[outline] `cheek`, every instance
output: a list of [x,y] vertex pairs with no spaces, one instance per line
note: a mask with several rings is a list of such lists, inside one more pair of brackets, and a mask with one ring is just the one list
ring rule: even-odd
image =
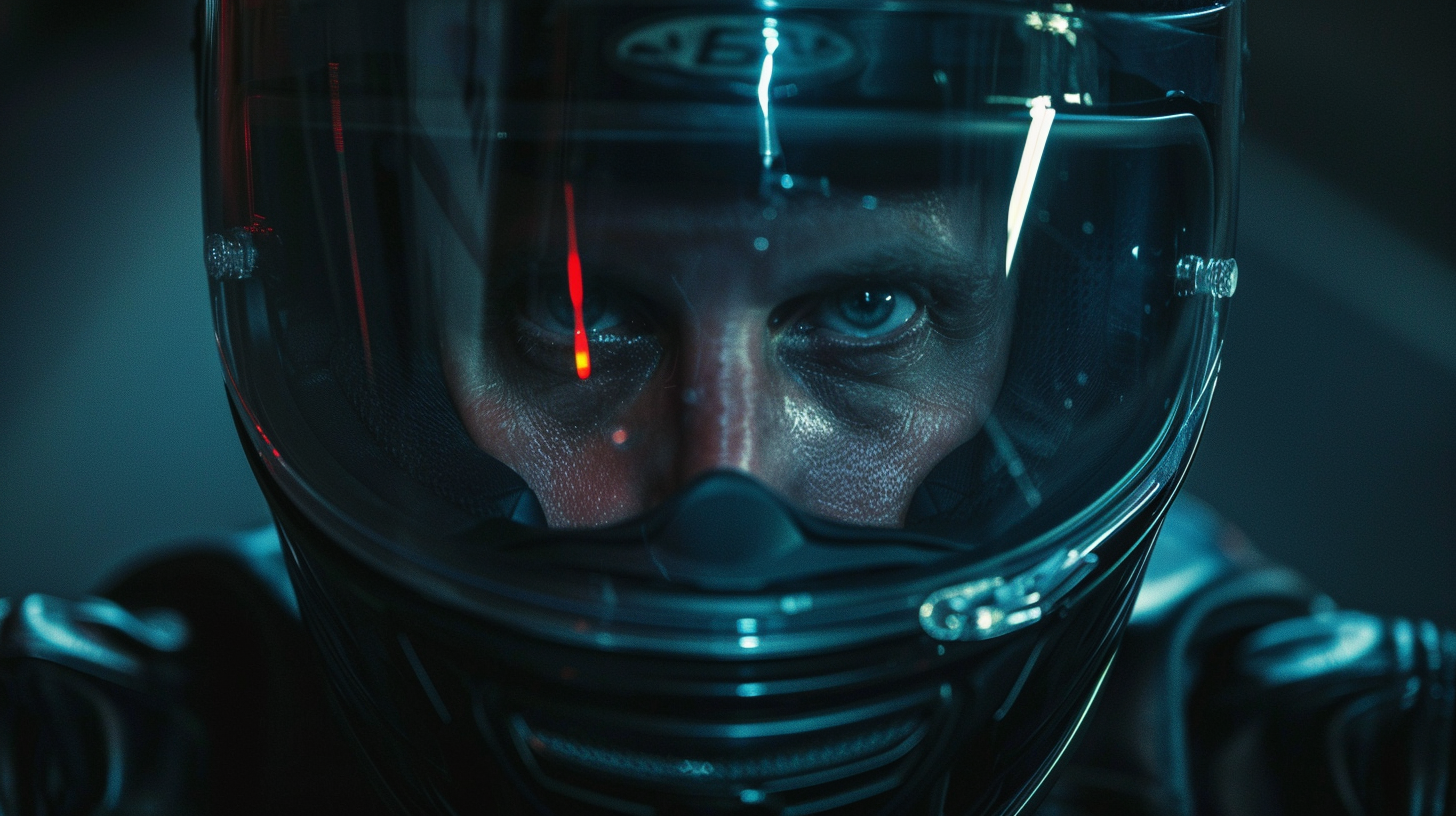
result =
[[484,397],[470,402],[462,413],[468,432],[479,447],[516,471],[536,493],[551,527],[577,527],[613,521],[614,510],[629,501],[624,476],[626,462],[614,452],[611,439],[585,438],[568,434],[544,417]]
[[922,359],[916,371],[894,387],[814,389],[798,398],[784,399],[785,433],[796,473],[787,483],[794,486],[794,498],[809,512],[842,521],[880,526],[900,526],[914,492],[932,469],[955,449],[979,433],[998,396],[1004,374],[1009,330],[1009,313],[1003,312],[1002,321],[977,340]]
[[551,414],[534,406],[486,395],[466,402],[462,414],[468,433],[480,448],[510,467],[531,487],[541,504],[549,526],[560,528],[608,525],[636,514],[660,500],[667,487],[662,484],[663,458],[670,457],[674,442],[662,432],[673,425],[664,414],[665,397],[640,399],[615,419],[585,432],[567,427]]
[[[842,521],[880,526],[899,526],[913,493],[930,469],[957,446],[972,436],[984,420],[983,414],[940,403],[932,403],[907,396],[883,407],[895,418],[877,427],[835,425],[834,419],[822,413],[813,420],[799,419],[790,443],[794,459],[802,469],[795,481],[796,499],[808,512]],[[808,412],[800,405],[793,412],[801,416]]]

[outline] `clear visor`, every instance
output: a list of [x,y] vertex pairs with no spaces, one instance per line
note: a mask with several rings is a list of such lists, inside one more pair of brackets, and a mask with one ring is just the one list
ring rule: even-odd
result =
[[995,554],[1035,540],[1134,484],[1181,426],[1206,368],[1215,299],[1178,290],[1179,260],[1213,258],[1219,213],[1209,133],[1220,126],[1220,12],[1168,18],[924,3],[869,10],[836,3],[755,7],[441,2],[371,5],[267,3],[220,35],[218,119],[209,145],[218,171],[209,245],[222,341],[236,397],[265,459],[302,495],[365,535],[426,550],[498,522],[547,535],[633,528],[713,474],[745,475],[814,529],[944,541],[931,558]]

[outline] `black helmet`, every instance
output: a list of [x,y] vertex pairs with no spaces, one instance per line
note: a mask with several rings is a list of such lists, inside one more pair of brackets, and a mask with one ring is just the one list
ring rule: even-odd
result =
[[1146,0],[1079,5],[929,0],[207,0],[201,70],[208,266],[219,342],[237,423],[281,530],[304,621],[322,651],[342,717],[394,805],[410,813],[1015,813],[1027,808],[1075,737],[1112,660],[1158,525],[1187,467],[1212,392],[1235,265],[1230,257],[1240,104],[1241,6]]

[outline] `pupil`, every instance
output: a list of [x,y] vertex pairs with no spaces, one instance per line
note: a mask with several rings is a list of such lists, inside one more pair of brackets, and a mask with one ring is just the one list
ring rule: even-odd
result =
[[842,309],[845,316],[849,321],[862,327],[871,327],[884,321],[893,308],[894,294],[885,290],[863,290],[850,296]]
[[[556,290],[546,296],[546,306],[551,318],[568,333],[574,331],[575,323],[574,309],[568,293],[563,290]],[[604,310],[599,300],[588,295],[583,300],[583,322],[589,331],[601,316]]]

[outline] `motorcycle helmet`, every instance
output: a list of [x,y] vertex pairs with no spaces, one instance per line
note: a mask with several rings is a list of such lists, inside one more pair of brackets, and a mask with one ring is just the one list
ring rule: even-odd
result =
[[207,265],[218,340],[234,416],[278,524],[304,624],[320,649],[340,717],[388,801],[401,813],[1019,814],[1042,796],[1106,677],[1159,524],[1190,461],[1216,377],[1227,302],[1238,277],[1231,255],[1243,47],[1241,5],[1135,0],[1040,4],[997,0],[205,0],[199,58]]

